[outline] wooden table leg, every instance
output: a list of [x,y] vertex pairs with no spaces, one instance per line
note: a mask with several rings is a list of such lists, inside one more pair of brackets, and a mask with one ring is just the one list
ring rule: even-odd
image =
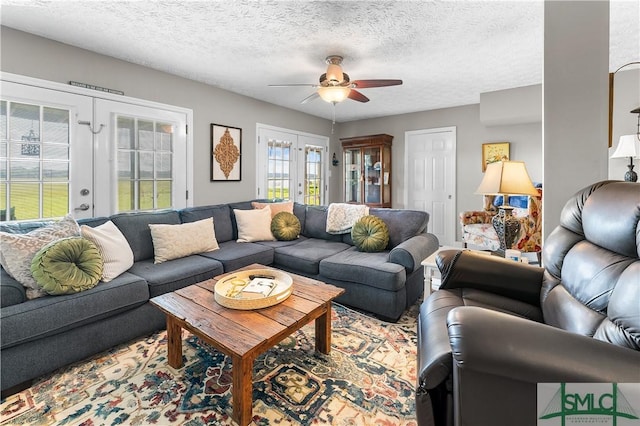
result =
[[316,350],[324,354],[329,354],[331,347],[331,302],[326,302],[326,310],[324,314],[319,317],[315,320],[315,340]]
[[232,360],[233,364],[232,369],[233,385],[232,389],[233,419],[241,426],[245,426],[250,424],[252,416],[252,380],[253,358],[248,356],[242,357],[233,355]]
[[173,317],[168,315],[167,318],[168,363],[172,367],[177,369],[182,367],[182,344],[181,327]]

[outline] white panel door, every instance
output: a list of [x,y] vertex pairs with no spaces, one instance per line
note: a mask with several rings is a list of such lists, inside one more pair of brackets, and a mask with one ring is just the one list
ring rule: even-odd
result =
[[429,129],[405,132],[405,208],[425,211],[430,214],[428,231],[437,236],[441,245],[453,245],[455,238],[455,228],[457,221],[455,213],[456,200],[455,195],[456,173],[455,168],[456,146],[456,135],[455,127]]
[[89,128],[92,118],[92,97],[0,80],[1,105],[0,170],[0,209],[3,213],[0,220],[14,219],[19,220],[58,217],[71,213],[76,219],[94,216],[93,165],[93,136]]

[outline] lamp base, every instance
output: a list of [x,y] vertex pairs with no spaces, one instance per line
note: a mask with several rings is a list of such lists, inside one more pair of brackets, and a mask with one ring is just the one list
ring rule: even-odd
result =
[[637,173],[633,170],[634,166],[633,164],[632,164],[627,165],[627,166],[629,170],[625,173],[624,178],[625,181],[632,182],[637,182],[638,178]]
[[513,207],[507,205],[507,206],[498,206],[499,212],[493,217],[492,222],[493,226],[498,236],[500,244],[500,249],[501,253],[504,253],[506,249],[512,248],[520,228],[520,223],[518,219],[512,216]]

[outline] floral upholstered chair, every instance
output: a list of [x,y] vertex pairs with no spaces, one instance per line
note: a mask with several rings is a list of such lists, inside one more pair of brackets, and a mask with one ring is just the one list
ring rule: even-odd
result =
[[[460,213],[459,217],[462,230],[462,236],[465,246],[471,245],[494,251],[500,248],[498,237],[491,222],[497,211],[495,203],[500,205],[502,201],[496,200],[496,196],[484,195],[484,210],[474,211],[467,211]],[[534,252],[540,254],[542,247],[542,222],[541,217],[542,189],[538,187],[538,196],[528,197],[527,207],[513,209],[513,215],[520,219],[520,230],[513,248],[523,252]]]

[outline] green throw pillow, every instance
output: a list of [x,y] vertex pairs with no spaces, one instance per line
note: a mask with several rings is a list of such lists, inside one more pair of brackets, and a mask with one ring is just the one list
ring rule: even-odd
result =
[[294,214],[287,212],[279,212],[272,218],[271,225],[271,232],[277,240],[288,241],[298,238],[301,230],[301,225],[299,219]]
[[387,247],[389,240],[389,233],[388,228],[384,221],[378,217],[371,215],[364,216],[354,224],[351,231],[351,235],[353,243],[360,251],[367,252],[378,252],[382,251]]
[[51,242],[38,251],[31,262],[31,271],[35,280],[42,289],[51,295],[71,294],[92,288],[99,282],[103,272],[103,260],[97,247],[89,240],[79,237],[70,237]]

